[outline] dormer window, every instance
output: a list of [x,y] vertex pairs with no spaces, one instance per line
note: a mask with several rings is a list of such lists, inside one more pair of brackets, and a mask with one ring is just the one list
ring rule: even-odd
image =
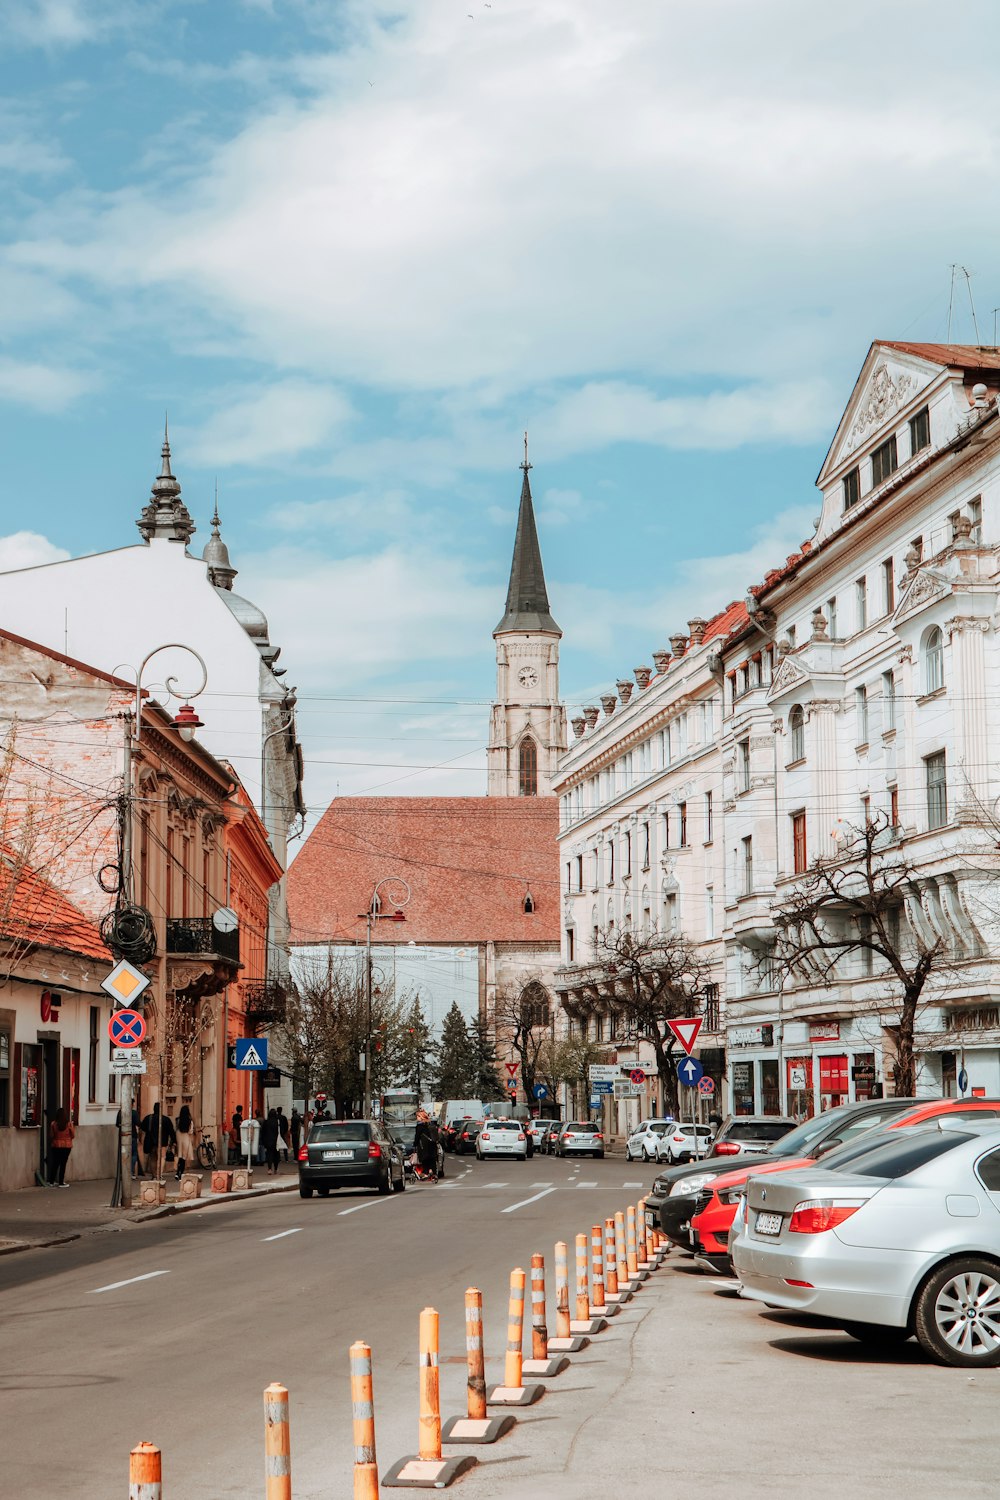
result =
[[860,471],[857,466],[845,475],[842,482],[843,486],[844,506],[845,510],[855,505],[860,500]]
[[909,421],[911,452],[911,457],[930,445],[930,432],[929,409],[926,405]]
[[898,466],[896,437],[894,435],[872,452],[872,480],[873,488],[878,486],[891,476]]

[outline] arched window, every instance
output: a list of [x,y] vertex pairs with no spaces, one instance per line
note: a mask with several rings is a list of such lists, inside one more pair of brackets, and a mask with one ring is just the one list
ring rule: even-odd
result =
[[795,762],[805,758],[804,721],[804,712],[801,705],[794,705],[789,712],[788,725],[790,740],[790,762]]
[[525,985],[520,995],[522,1024],[530,1028],[545,1028],[551,1025],[551,1006],[549,994],[543,985],[538,980],[532,980]]
[[519,752],[519,796],[538,796],[537,748],[533,739],[529,736],[525,736],[520,745]]
[[924,691],[929,694],[945,686],[944,671],[944,644],[942,630],[935,625],[926,634],[924,644]]

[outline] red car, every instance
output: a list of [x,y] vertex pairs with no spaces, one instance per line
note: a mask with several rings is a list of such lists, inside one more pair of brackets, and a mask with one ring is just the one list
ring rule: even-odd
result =
[[[739,1194],[731,1197],[734,1189],[744,1187],[749,1176],[764,1176],[812,1165],[815,1158],[803,1157],[786,1160],[770,1165],[748,1165],[714,1178],[700,1194],[691,1217],[691,1245],[715,1271],[728,1275],[732,1269],[729,1254],[729,1232],[736,1214]],[[917,1125],[944,1115],[961,1118],[1000,1115],[1000,1101],[981,1099],[939,1099],[924,1101],[901,1113],[879,1128],[890,1130]]]

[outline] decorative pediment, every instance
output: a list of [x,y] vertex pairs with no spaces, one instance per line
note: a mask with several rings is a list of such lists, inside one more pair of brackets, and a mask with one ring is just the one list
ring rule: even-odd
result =
[[932,569],[925,567],[918,570],[907,586],[893,615],[893,625],[951,593],[950,581],[940,573]]
[[786,654],[775,673],[767,696],[769,701],[782,696],[799,685],[810,681],[807,673],[793,656]]
[[881,360],[876,366],[860,396],[844,445],[846,451],[851,452],[864,443],[869,435],[881,427],[907,401],[914,395],[919,385],[914,372]]
[[901,412],[912,407],[923,391],[939,377],[942,367],[931,359],[876,343],[871,347],[834,437],[817,482],[824,489],[831,474],[849,463],[857,452],[871,443],[884,428],[887,434],[895,429]]

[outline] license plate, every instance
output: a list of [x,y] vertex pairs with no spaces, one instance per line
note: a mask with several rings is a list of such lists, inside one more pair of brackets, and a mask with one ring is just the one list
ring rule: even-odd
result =
[[324,1150],[322,1154],[323,1160],[353,1159],[354,1153],[349,1150]]
[[755,1232],[764,1235],[777,1236],[780,1232],[782,1224],[782,1217],[779,1213],[767,1212],[761,1212],[756,1215],[755,1224]]

